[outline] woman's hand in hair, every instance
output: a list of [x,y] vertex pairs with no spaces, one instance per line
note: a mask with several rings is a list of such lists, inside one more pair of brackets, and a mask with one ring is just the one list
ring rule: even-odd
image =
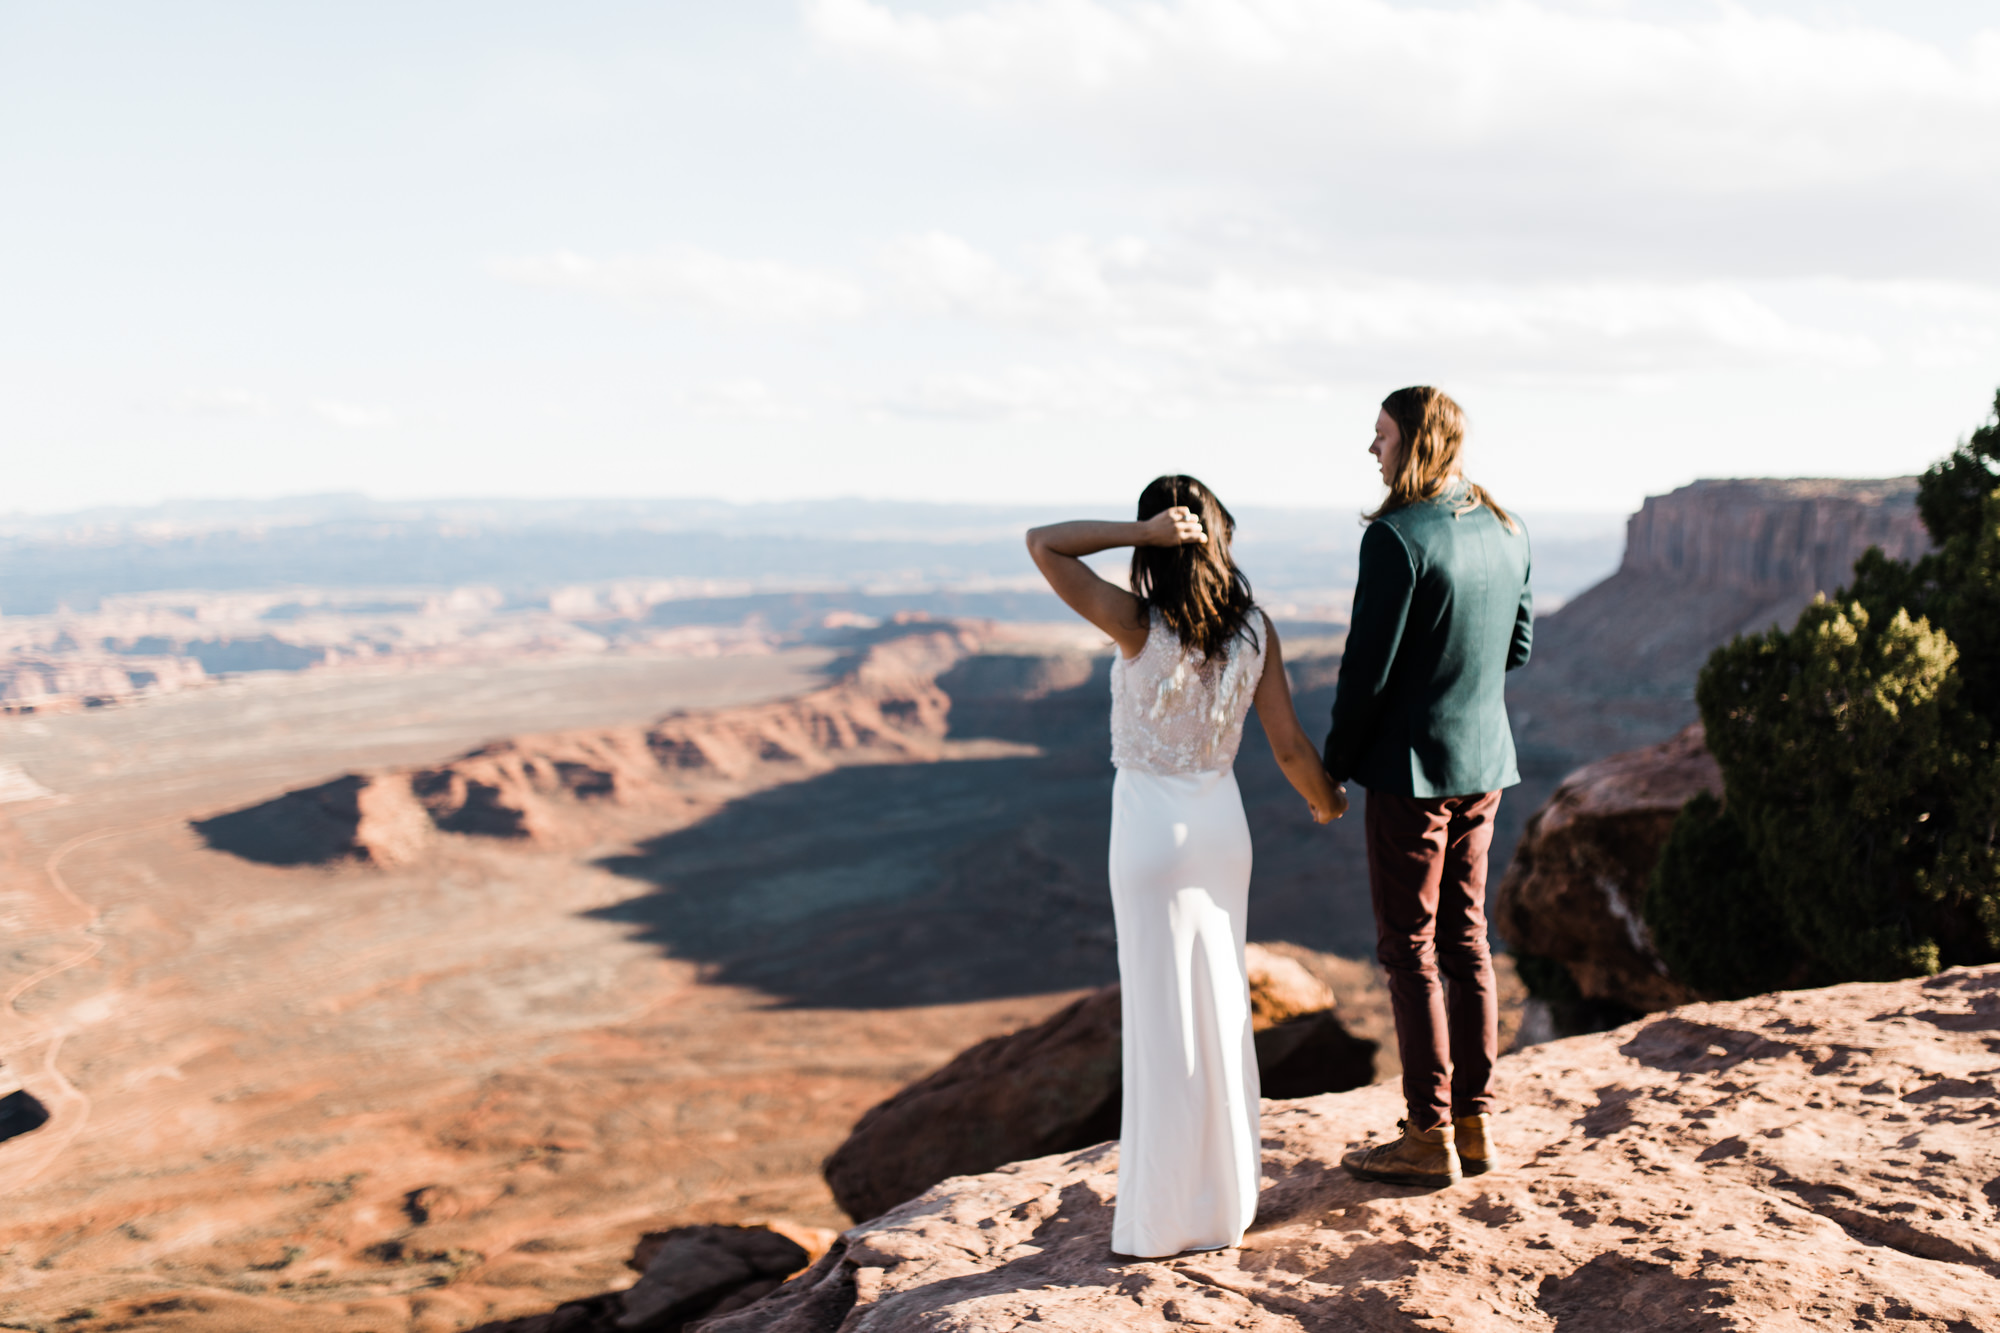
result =
[[1082,558],[1106,550],[1143,544],[1149,539],[1149,522],[1080,520],[1037,527],[1025,534],[1029,554],[1053,591],[1074,610],[1111,637],[1124,657],[1133,658],[1142,652],[1150,631],[1150,621],[1139,599],[1131,592],[1100,577]]
[[1146,536],[1140,544],[1153,546],[1172,547],[1195,543],[1206,544],[1208,539],[1198,515],[1189,507],[1175,506],[1162,511],[1141,524]]

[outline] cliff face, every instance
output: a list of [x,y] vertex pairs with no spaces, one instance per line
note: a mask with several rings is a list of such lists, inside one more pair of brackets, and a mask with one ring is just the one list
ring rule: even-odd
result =
[[1805,600],[1848,582],[1854,561],[1872,545],[1895,559],[1915,559],[1931,546],[1915,507],[1916,480],[1907,477],[1882,480],[1703,480],[1647,501],[1628,523],[1627,550],[1619,573],[1635,578],[1662,579],[1687,588],[1736,589],[1759,599],[1794,598]]
[[1915,508],[1915,478],[1881,480],[1708,480],[1648,499],[1628,523],[1627,549],[1619,571],[1546,619],[1538,630],[1535,658],[1522,685],[1554,678],[1594,696],[1633,692],[1685,698],[1708,651],[1731,637],[1790,620],[1819,592],[1831,593],[1851,580],[1852,564],[1872,545],[1899,559],[1915,558],[1931,545]]

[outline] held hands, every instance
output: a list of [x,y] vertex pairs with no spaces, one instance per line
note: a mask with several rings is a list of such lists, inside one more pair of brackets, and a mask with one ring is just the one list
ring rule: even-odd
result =
[[1174,506],[1143,522],[1144,540],[1138,544],[1170,547],[1196,543],[1206,544],[1208,540],[1198,516],[1188,507]]
[[1332,789],[1330,800],[1310,799],[1308,804],[1315,823],[1324,825],[1344,816],[1349,807],[1349,800],[1345,786],[1337,786]]

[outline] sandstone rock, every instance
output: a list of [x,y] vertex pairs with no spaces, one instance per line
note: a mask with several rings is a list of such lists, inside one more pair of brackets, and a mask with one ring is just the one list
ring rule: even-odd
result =
[[1084,996],[1041,1024],[972,1046],[941,1069],[865,1112],[848,1138],[826,1160],[823,1173],[838,1205],[856,1220],[874,1217],[948,1177],[982,1172],[1007,1161],[1067,1151],[1116,1136],[1118,1123],[1120,1000],[1115,985]]
[[295,790],[248,808],[193,822],[193,827],[209,845],[252,860],[275,865],[323,864],[345,860],[397,866],[418,855],[430,824],[406,781],[351,773],[317,786]]
[[567,1303],[548,1313],[482,1325],[474,1333],[679,1333],[719,1314],[741,1309],[779,1288],[785,1280],[825,1254],[838,1239],[835,1232],[778,1221],[752,1225],[698,1225],[644,1235],[627,1265],[640,1271],[639,1281],[623,1292],[610,1292]]
[[682,1227],[650,1239],[656,1242],[641,1279],[621,1296],[622,1312],[612,1325],[617,1329],[650,1331],[676,1328],[695,1315],[707,1313],[731,1298],[748,1296],[743,1305],[772,1289],[810,1262],[807,1250],[792,1240],[767,1229],[726,1226]]
[[1915,478],[1878,480],[1704,480],[1649,499],[1629,521],[1625,555],[1616,574],[1578,597],[1549,620],[1548,628],[1559,631],[1554,653],[1544,653],[1540,634],[1530,671],[1623,688],[1689,683],[1707,652],[1734,635],[1789,621],[1820,592],[1829,594],[1851,581],[1853,563],[1872,545],[1893,557],[1910,560],[1930,548],[1930,540],[1915,507]]
[[951,703],[935,678],[975,649],[979,640],[970,628],[945,624],[899,631],[863,651],[850,671],[834,684],[789,700],[666,717],[650,727],[528,736],[485,745],[441,766],[353,774],[192,823],[208,846],[265,864],[294,865],[354,861],[392,867],[412,861],[432,833],[525,841],[541,845],[588,845],[600,832],[588,812],[592,806],[678,806],[688,783],[741,784],[773,770],[818,772],[845,764],[935,759],[943,753]]
[[1608,1032],[1539,1046],[1501,1060],[1497,1133],[1506,1158],[1495,1173],[1432,1192],[1353,1182],[1336,1165],[1349,1146],[1392,1131],[1400,1094],[1390,1084],[1266,1108],[1265,1183],[1258,1220],[1240,1249],[1156,1261],[1116,1261],[1108,1248],[1117,1148],[1109,1144],[949,1181],[846,1235],[815,1267],[752,1306],[706,1323],[702,1333],[976,1333],[1003,1329],[1126,1330],[1195,1325],[1251,1330],[1772,1330],[1893,1326],[1938,1332],[2000,1328],[2000,966],[1896,983],[1862,984],[1685,1008]]
[[[1039,1025],[974,1046],[937,1071],[866,1112],[848,1139],[827,1158],[824,1175],[840,1207],[857,1220],[875,1216],[948,1177],[981,1173],[1009,1161],[1070,1151],[1117,1137],[1121,1107],[1120,992],[1116,985],[1086,995]],[[1372,1078],[1375,1044],[1349,1035],[1331,1011],[1332,991],[1296,960],[1253,944],[1246,951],[1259,1066],[1274,1095],[1293,1096],[1363,1085]]]
[[167,654],[134,655],[83,648],[65,640],[66,647],[51,646],[55,651],[23,651],[18,645],[10,652],[0,648],[0,712],[70,711],[200,686],[208,677],[199,660]]
[[1260,1031],[1307,1015],[1323,1013],[1335,1007],[1333,989],[1296,958],[1256,943],[1246,945],[1245,966],[1250,992],[1253,1027]]
[[1932,544],[1915,507],[1916,479],[1902,477],[1879,480],[1793,479],[1700,480],[1662,497],[1649,497],[1630,521],[1623,569],[1637,574],[1669,574],[1689,586],[1734,587],[1767,594],[1786,594],[1806,602],[1819,592],[1830,592],[1850,580],[1853,563],[1871,546],[1879,546],[1892,558],[1908,560],[1922,555]]
[[[1649,499],[1629,521],[1626,549],[1619,571],[1537,622],[1532,662],[1509,678],[1507,691],[1524,777],[1523,787],[1509,794],[1533,809],[1552,782],[1584,761],[1664,740],[1696,719],[1692,685],[1709,652],[1737,635],[1791,622],[1819,591],[1830,594],[1851,581],[1852,564],[1873,544],[1897,559],[1918,556],[1931,545],[1915,506],[1915,478],[1878,480],[1704,480]],[[1504,827],[1495,852],[1504,852],[1512,829]]]
[[1648,879],[1681,807],[1698,793],[1722,794],[1721,771],[1706,750],[1700,723],[1663,744],[1612,756],[1571,773],[1529,821],[1494,897],[1494,925],[1516,952],[1563,963],[1587,999],[1612,1002],[1640,1012],[1652,1012],[1696,999],[1694,993],[1670,976],[1651,944],[1642,915]]

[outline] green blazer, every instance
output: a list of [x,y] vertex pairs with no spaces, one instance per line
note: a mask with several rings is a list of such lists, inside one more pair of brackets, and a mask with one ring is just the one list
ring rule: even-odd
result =
[[1529,544],[1524,526],[1511,534],[1485,505],[1459,514],[1466,492],[1462,481],[1438,497],[1391,512],[1370,524],[1362,537],[1357,586],[1323,760],[1335,782],[1353,780],[1369,790],[1423,798],[1480,794],[1520,781],[1504,697],[1504,675],[1529,659],[1532,635]]

